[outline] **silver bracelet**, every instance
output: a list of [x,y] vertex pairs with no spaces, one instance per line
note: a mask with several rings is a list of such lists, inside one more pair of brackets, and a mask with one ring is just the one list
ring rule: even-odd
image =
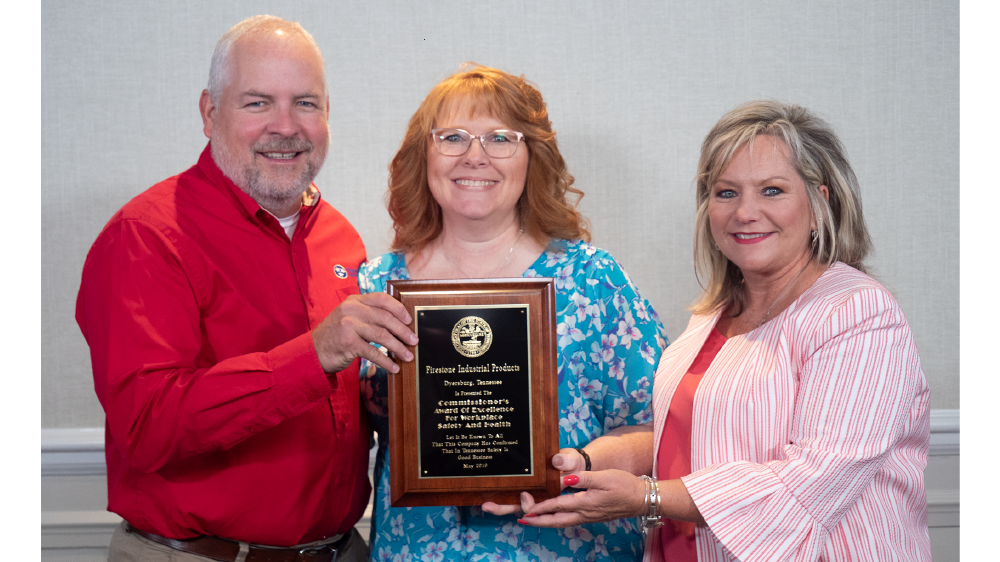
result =
[[660,526],[664,524],[663,517],[660,513],[660,495],[658,482],[656,478],[644,475],[639,477],[644,481],[646,490],[645,503],[644,508],[645,514],[640,517],[640,521],[644,536],[646,535],[646,530],[652,528]]

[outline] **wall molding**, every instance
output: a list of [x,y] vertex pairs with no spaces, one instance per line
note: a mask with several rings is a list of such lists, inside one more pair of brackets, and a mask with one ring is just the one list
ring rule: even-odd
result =
[[[83,476],[102,475],[106,473],[104,453],[104,428],[42,428],[41,433],[41,476],[60,476],[64,475]],[[953,410],[932,410],[930,416],[930,456],[960,455],[960,409]]]
[[[43,428],[41,432],[41,476],[46,477],[75,476],[98,476],[107,474],[104,456],[104,428]],[[42,511],[41,516],[42,549],[106,548],[111,535],[121,520],[116,514],[101,510],[81,511]],[[930,457],[960,455],[960,414],[957,410],[935,410],[931,412]],[[955,483],[957,489],[928,489],[928,522],[930,527],[959,527],[960,500],[956,474]],[[367,537],[371,508],[370,504],[368,510],[357,527]],[[374,466],[374,448],[371,452],[370,469]]]
[[104,428],[42,428],[41,433],[41,476],[89,476],[106,474],[106,467],[104,451]]
[[930,416],[930,456],[960,455],[960,409],[943,410],[932,410]]

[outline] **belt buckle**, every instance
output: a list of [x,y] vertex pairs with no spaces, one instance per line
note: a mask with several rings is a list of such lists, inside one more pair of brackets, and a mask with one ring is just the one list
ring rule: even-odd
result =
[[315,559],[327,553],[331,553],[331,555],[327,562],[335,562],[338,554],[336,549],[331,545],[319,545],[319,546],[303,548],[299,550],[297,560],[305,561]]

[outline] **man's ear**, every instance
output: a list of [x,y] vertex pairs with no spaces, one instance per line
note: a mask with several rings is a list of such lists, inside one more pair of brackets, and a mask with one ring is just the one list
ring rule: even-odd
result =
[[199,107],[203,123],[203,130],[206,137],[211,138],[216,107],[207,89],[202,91],[199,103]]

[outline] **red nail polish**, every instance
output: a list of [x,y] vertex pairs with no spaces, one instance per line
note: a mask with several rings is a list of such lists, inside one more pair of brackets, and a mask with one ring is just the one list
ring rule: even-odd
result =
[[576,485],[579,481],[579,477],[575,475],[569,475],[564,477],[563,481],[566,486],[572,486]]
[[528,513],[527,515],[526,513],[524,517],[537,517],[537,514],[533,513]]
[[524,525],[528,525],[530,524],[526,521],[522,519],[517,519],[517,522],[520,524]]

